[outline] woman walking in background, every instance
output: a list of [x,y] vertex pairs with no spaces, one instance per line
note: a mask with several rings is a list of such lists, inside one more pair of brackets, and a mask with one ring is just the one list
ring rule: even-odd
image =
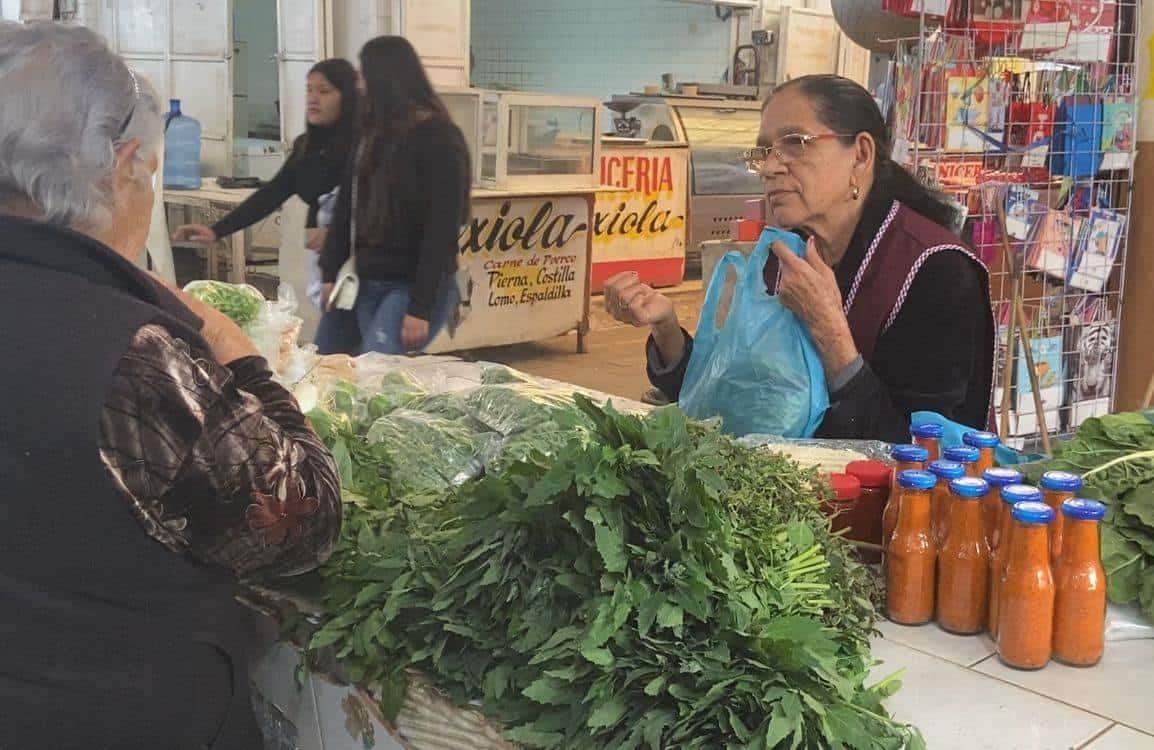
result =
[[[275,176],[229,214],[212,226],[194,224],[178,227],[173,240],[210,244],[249,227],[274,213],[292,196],[297,196],[308,205],[305,246],[318,255],[310,260],[310,286],[317,286],[316,297],[306,289],[306,296],[319,300],[320,273],[317,259],[324,244],[325,230],[317,218],[323,198],[336,190],[353,148],[359,102],[357,71],[347,60],[336,58],[316,63],[307,76],[306,132],[297,138],[285,163]],[[351,315],[329,317],[324,338],[332,349],[320,353],[352,352],[357,346],[355,324]]]
[[[364,87],[364,114],[358,155],[341,186],[321,262],[325,300],[329,299],[337,275],[353,249],[360,283],[354,308],[364,351],[398,354],[420,351],[444,328],[459,300],[455,280],[459,229],[469,216],[470,160],[464,137],[437,96],[412,45],[402,37],[385,36],[367,42],[360,55]],[[316,342],[322,351],[328,347],[324,320]],[[340,313],[330,309],[326,318]]]

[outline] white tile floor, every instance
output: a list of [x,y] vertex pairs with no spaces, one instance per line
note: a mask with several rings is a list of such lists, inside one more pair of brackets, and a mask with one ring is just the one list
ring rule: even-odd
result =
[[987,636],[960,637],[947,634],[932,624],[914,629],[882,622],[882,636],[874,640],[874,655],[883,662],[873,672],[878,679],[903,669],[903,688],[888,701],[894,716],[919,726],[932,750],[1073,750],[1154,750],[1154,640],[1108,643],[1103,661],[1092,669],[1076,669],[1053,664],[1038,672],[1019,672],[1005,667],[997,661],[992,643]]

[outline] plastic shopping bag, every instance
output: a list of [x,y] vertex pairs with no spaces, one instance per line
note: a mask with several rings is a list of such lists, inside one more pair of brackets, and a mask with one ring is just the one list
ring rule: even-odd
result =
[[804,253],[804,243],[794,234],[767,227],[749,258],[736,251],[726,255],[720,262],[709,285],[679,401],[680,408],[691,417],[702,419],[720,417],[723,431],[733,435],[772,434],[790,438],[811,436],[820,424],[829,403],[823,367],[805,326],[774,296],[767,293],[762,273],[773,242],[782,241],[800,256]]

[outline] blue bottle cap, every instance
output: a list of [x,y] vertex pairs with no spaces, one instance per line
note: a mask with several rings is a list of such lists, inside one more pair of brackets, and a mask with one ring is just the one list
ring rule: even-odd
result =
[[1081,491],[1083,486],[1082,478],[1078,475],[1067,472],[1055,471],[1044,473],[1041,479],[1040,484],[1043,489],[1053,492],[1067,492],[1076,493]]
[[1042,492],[1036,488],[1031,486],[1019,484],[1002,487],[1001,492],[1001,498],[1003,502],[1012,505],[1023,502],[1042,502],[1043,498]]
[[976,478],[968,477],[964,477],[950,481],[950,488],[952,493],[956,496],[963,499],[979,499],[985,496],[989,491],[989,486],[986,481]]
[[899,485],[903,488],[912,490],[927,491],[933,488],[936,484],[936,478],[931,472],[920,470],[904,470],[899,473],[898,478]]
[[966,445],[978,448],[995,448],[1000,444],[1000,440],[996,433],[979,431],[967,432],[963,437],[963,441]]
[[948,460],[965,464],[978,462],[979,457],[979,453],[978,449],[970,446],[955,446],[944,449],[943,453],[943,457]]
[[990,485],[995,488],[1000,488],[1012,485],[1022,484],[1023,480],[1021,473],[1014,469],[994,467],[986,470],[983,474],[983,479]]
[[928,458],[928,452],[926,448],[912,444],[910,445],[898,445],[892,446],[890,454],[892,459],[896,462],[913,463],[924,463]]
[[912,425],[910,430],[913,437],[925,439],[941,439],[944,433],[943,427],[939,424],[933,423],[926,423],[924,424]]
[[1012,518],[1017,521],[1028,524],[1039,524],[1043,525],[1051,522],[1054,516],[1053,510],[1043,502],[1026,501],[1015,504],[1012,510]]
[[965,476],[965,467],[961,464],[956,462],[944,460],[938,460],[931,463],[928,470],[940,479],[953,480]]
[[1107,510],[1106,506],[1102,503],[1094,500],[1082,498],[1077,498],[1064,501],[1061,508],[1064,515],[1071,518],[1083,520],[1101,521],[1105,517]]

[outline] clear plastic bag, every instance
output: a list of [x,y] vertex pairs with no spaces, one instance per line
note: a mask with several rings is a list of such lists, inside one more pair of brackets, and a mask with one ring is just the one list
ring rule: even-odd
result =
[[461,421],[448,419],[408,409],[398,409],[374,422],[368,431],[367,439],[371,449],[385,459],[390,471],[389,478],[399,490],[411,492],[440,492],[459,485],[479,475],[483,469],[482,456],[487,453],[496,436],[476,433]]
[[686,414],[699,419],[721,417],[724,431],[735,436],[756,433],[801,437],[812,436],[829,405],[823,365],[803,323],[775,297],[767,293],[762,274],[772,243],[781,241],[800,256],[805,246],[795,234],[767,228],[749,258],[735,251],[722,258],[709,285],[678,404]]
[[[290,285],[283,283],[278,288],[277,299],[263,304],[256,318],[247,330],[258,350],[282,380],[292,383],[304,376],[315,359],[299,352],[298,341],[303,319],[296,315],[298,304],[295,293]],[[290,368],[300,375],[294,380],[287,375]]]
[[1154,626],[1142,614],[1137,605],[1120,605],[1110,604],[1107,608],[1105,639],[1108,642],[1149,639],[1154,639]]
[[572,393],[553,390],[531,383],[511,383],[503,385],[483,385],[468,393],[464,400],[472,417],[489,429],[506,436],[515,434],[549,421],[557,410],[574,405]]
[[783,453],[796,461],[804,468],[817,468],[822,474],[843,472],[849,462],[861,460],[877,460],[889,463],[889,444],[881,441],[849,440],[793,439],[776,436],[755,434],[740,438],[738,442],[748,447]]
[[197,280],[189,283],[184,287],[185,291],[211,307],[223,313],[247,331],[255,324],[266,302],[262,293],[256,288],[246,284],[236,284],[215,280]]

